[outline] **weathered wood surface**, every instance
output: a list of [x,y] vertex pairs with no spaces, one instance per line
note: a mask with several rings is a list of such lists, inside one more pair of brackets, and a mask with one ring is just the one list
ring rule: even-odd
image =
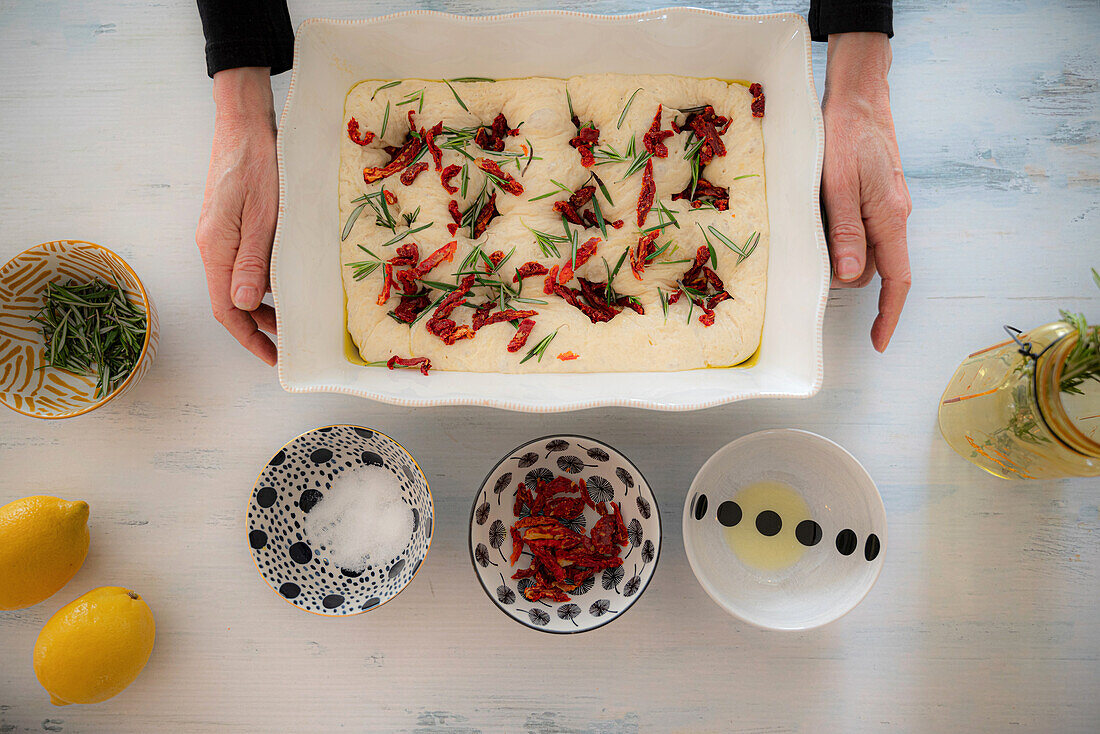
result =
[[[915,284],[905,316],[887,355],[874,354],[866,337],[877,299],[874,290],[833,294],[826,322],[826,384],[811,401],[755,401],[687,415],[608,410],[538,417],[475,409],[404,410],[338,396],[290,396],[211,319],[193,233],[201,199],[213,114],[194,5],[116,0],[84,3],[1,1],[0,16],[0,257],[51,238],[83,238],[117,248],[141,273],[161,309],[163,336],[160,358],[142,384],[118,404],[73,421],[40,422],[0,412],[0,502],[43,490],[90,501],[93,540],[87,563],[61,594],[27,611],[0,614],[0,732],[302,731],[545,732],[1094,731],[1100,720],[1100,481],[1009,484],[985,475],[952,454],[936,432],[936,399],[962,355],[999,339],[1001,324],[1043,324],[1065,306],[1100,315],[1086,268],[1100,264],[1100,61],[1100,3],[984,0],[898,3],[892,82],[895,117],[914,203],[910,235]],[[699,465],[718,447],[744,433],[777,425],[815,430],[849,447],[879,482],[890,520],[885,570],[866,602],[836,624],[809,633],[771,634],[734,621],[707,598],[686,565],[679,526],[684,492]],[[485,471],[518,441],[559,430],[597,435],[635,459],[657,490],[666,532],[660,568],[644,598],[620,622],[574,639],[533,633],[503,618],[473,580],[465,547],[469,502]],[[247,497],[260,465],[286,440],[308,428],[338,421],[379,427],[403,442],[425,467],[436,497],[438,521],[433,548],[420,575],[395,603],[353,620],[329,620],[300,613],[274,596],[256,575],[242,529]],[[30,656],[37,630],[56,609],[87,589],[106,584],[132,585],[147,597],[159,622],[156,648],[146,672],[124,695],[96,707],[53,708],[34,679]],[[555,6],[609,13],[645,9],[640,2],[433,2],[419,6],[470,14]],[[293,16],[359,17],[418,6],[412,2],[302,2],[292,3]],[[804,10],[804,2],[706,2],[729,11]]]

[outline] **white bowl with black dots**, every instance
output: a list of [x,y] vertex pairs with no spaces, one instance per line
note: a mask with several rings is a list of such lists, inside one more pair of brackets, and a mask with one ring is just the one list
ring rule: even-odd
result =
[[691,568],[705,591],[730,614],[760,627],[781,630],[805,630],[833,622],[856,606],[872,588],[883,566],[886,541],[886,517],[882,500],[870,475],[848,451],[822,436],[800,430],[782,429],[757,432],[737,439],[714,454],[697,473],[685,500],[682,523],[685,548]]
[[[252,556],[263,579],[279,596],[300,609],[325,616],[349,616],[373,610],[397,596],[413,579],[430,547],[434,523],[433,500],[428,484],[416,461],[401,445],[381,432],[359,426],[339,425],[323,427],[301,434],[280,449],[262,470],[253,489],[246,520],[247,536]],[[414,518],[412,534],[401,554],[392,561],[357,572],[335,567],[324,547],[313,548],[304,533],[305,516],[317,504],[338,476],[364,466],[378,466],[390,470],[400,482],[403,500],[411,509]]]
[[[469,547],[472,566],[486,594],[505,615],[529,628],[544,632],[563,634],[585,632],[610,623],[636,602],[647,587],[659,560],[661,540],[661,519],[653,492],[637,467],[617,450],[597,440],[580,436],[558,435],[531,440],[508,453],[487,475],[475,498],[470,517]],[[512,542],[509,530],[517,518],[514,511],[515,497],[520,482],[534,483],[540,476],[548,480],[560,474],[575,482],[584,478],[590,500],[619,502],[630,543],[621,551],[623,566],[602,571],[571,593],[569,602],[527,601],[521,593],[532,580],[511,578],[512,573],[529,565],[529,553],[524,554],[513,569],[509,564]],[[566,525],[580,532],[591,528],[600,516],[589,507]]]

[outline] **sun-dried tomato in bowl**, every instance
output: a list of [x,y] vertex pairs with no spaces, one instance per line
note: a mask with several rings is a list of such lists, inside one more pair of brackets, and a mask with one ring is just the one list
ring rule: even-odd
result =
[[[532,578],[535,582],[521,591],[528,601],[566,602],[571,600],[570,593],[598,572],[622,565],[621,550],[628,545],[628,531],[623,521],[619,502],[592,502],[583,479],[575,483],[564,476],[556,476],[549,480],[537,478],[533,492],[524,482],[519,484],[513,509],[516,519],[510,529],[512,542],[511,565],[515,566],[525,554],[531,558],[529,566],[514,571],[512,579]],[[600,516],[588,533],[582,517],[586,507],[593,508]]]

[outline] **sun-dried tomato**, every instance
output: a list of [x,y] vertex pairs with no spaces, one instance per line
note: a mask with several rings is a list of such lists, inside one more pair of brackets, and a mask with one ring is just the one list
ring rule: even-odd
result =
[[442,167],[442,151],[435,141],[435,137],[443,133],[443,123],[441,121],[432,127],[426,130],[422,128],[420,132],[428,148],[429,153],[432,157],[436,171],[440,171]]
[[383,189],[383,194],[387,204],[391,206],[396,205],[398,200],[395,194],[389,191]]
[[417,279],[423,278],[434,268],[443,262],[451,262],[457,249],[457,241],[451,241],[430,254],[411,271],[412,275]]
[[519,517],[524,507],[529,507],[532,503],[532,497],[530,489],[522,482],[517,486],[516,498],[514,503],[513,514]]
[[523,186],[510,175],[502,170],[499,164],[494,161],[483,158],[479,158],[474,161],[476,166],[481,170],[499,180],[497,184],[498,188],[510,194],[518,196],[524,192]]
[[555,283],[553,293],[557,295],[586,315],[592,323],[600,323],[609,321],[618,313],[603,303],[594,305],[581,300],[583,292]]
[[361,137],[358,121],[352,116],[347,125],[347,132],[351,141],[361,146],[367,145],[375,139],[375,133],[366,130]]
[[456,224],[460,224],[462,219],[462,213],[459,208],[458,202],[453,199],[449,201],[448,208],[448,212],[452,219]]
[[364,167],[363,174],[365,183],[371,184],[388,177],[404,169],[417,157],[423,144],[419,137],[411,137],[396,153],[390,162],[381,167]]
[[627,296],[621,296],[615,300],[615,305],[621,309],[624,308],[629,308],[639,315],[644,315],[645,311],[643,305],[635,299]]
[[683,294],[683,290],[677,290],[668,296],[668,304],[671,305],[677,303]]
[[553,294],[558,275],[559,269],[559,265],[553,265],[550,269],[544,281],[544,287],[543,292],[547,295]]
[[452,345],[460,340],[473,338],[475,333],[468,325],[457,325],[452,319],[446,318],[437,318],[433,317],[426,323],[426,330],[430,333],[438,337],[447,345]]
[[656,230],[640,236],[637,246],[630,251],[630,259],[631,269],[636,279],[641,280],[650,256],[657,250],[654,243],[660,233],[660,230]]
[[[578,132],[576,136],[569,141],[569,144],[576,149],[580,155],[582,166],[589,168],[593,166],[595,162],[595,158],[592,148],[599,140],[600,130],[590,123],[582,127],[577,124]],[[575,124],[578,122],[574,117]]]
[[703,111],[690,115],[688,119],[688,125],[699,139],[703,141],[699,149],[699,161],[701,165],[707,165],[716,157],[720,157],[726,155],[726,149],[719,135],[718,127],[728,128],[731,120],[722,116],[717,115],[711,105],[706,105]]
[[703,324],[704,327],[708,327],[714,324],[715,320],[715,312],[700,302],[696,302],[696,305],[699,305],[703,312],[698,318],[699,322]]
[[431,300],[427,293],[401,298],[400,303],[393,311],[394,316],[400,321],[406,323],[410,323],[414,322],[421,312],[430,305]]
[[495,250],[487,257],[492,266],[488,263],[483,263],[485,269],[487,273],[491,273],[495,271],[499,265],[503,260],[505,256],[504,252],[501,250]]
[[430,359],[426,357],[404,358],[394,355],[387,362],[388,369],[393,370],[397,367],[404,367],[408,368],[417,367],[423,375],[428,375],[431,368],[431,364]]
[[628,543],[628,532],[621,513],[621,504],[616,502],[611,503],[614,513],[614,517],[616,524],[616,540],[620,546],[625,547]]
[[601,241],[597,236],[589,239],[578,247],[574,258],[567,260],[561,267],[558,277],[559,284],[566,284],[573,278],[575,271],[586,263],[596,252],[598,243]]
[[709,297],[706,303],[706,307],[712,310],[720,303],[727,300],[731,300],[732,296],[727,291],[723,290]]
[[391,287],[393,283],[393,265],[387,262],[383,264],[383,281],[381,290],[376,302],[380,306],[384,305],[390,297]]
[[530,261],[523,264],[516,269],[516,273],[513,277],[513,282],[518,282],[524,278],[548,274],[547,267],[535,261]]
[[602,553],[611,554],[615,552],[617,544],[616,539],[616,523],[613,517],[608,515],[602,517],[596,522],[591,531],[591,539],[597,550]]
[[503,322],[526,319],[537,314],[537,312],[532,310],[524,310],[506,309],[478,318],[475,311],[475,321],[473,325],[474,330],[476,331],[485,326]]
[[403,185],[408,186],[414,182],[418,175],[429,168],[429,163],[421,161],[414,164],[404,170],[400,176],[400,181]]
[[419,255],[418,246],[414,243],[407,243],[397,247],[395,256],[386,261],[395,266],[405,266],[416,265],[419,260]]
[[761,118],[764,116],[765,104],[765,98],[762,89],[762,85],[758,83],[751,83],[749,90],[753,97],[751,108],[752,116],[756,118]]
[[494,119],[491,127],[493,135],[503,138],[504,136],[509,135],[515,136],[519,133],[518,129],[514,130],[510,129],[507,119],[503,113],[499,113]]
[[637,223],[639,227],[644,227],[645,222],[654,201],[656,189],[653,177],[653,164],[651,159],[647,160],[643,174],[637,209]]
[[666,158],[668,155],[668,149],[663,141],[675,134],[672,130],[667,130],[663,131],[660,129],[662,113],[662,105],[659,104],[657,111],[649,129],[643,136],[643,145],[646,151],[658,158]]
[[500,152],[504,150],[505,144],[502,138],[493,135],[489,128],[481,127],[476,132],[474,136],[474,143],[484,150],[494,152]]
[[682,191],[672,196],[672,200],[690,200],[692,208],[700,208],[706,200],[718,210],[725,211],[729,209],[729,189],[715,185],[704,178],[698,178],[693,195],[691,183]]
[[445,167],[440,174],[441,183],[443,187],[449,194],[453,194],[459,191],[459,187],[450,184],[450,180],[461,172],[461,166],[452,164]]
[[472,234],[474,239],[478,238],[485,232],[493,218],[499,214],[495,204],[496,198],[495,190],[489,197],[481,209],[475,221]]
[[523,537],[517,528],[513,527],[510,530],[512,542],[512,550],[510,556],[510,565],[514,566],[521,556],[524,546]]
[[560,353],[557,355],[557,359],[564,361],[570,361],[578,359],[579,355],[571,351]]
[[720,291],[724,290],[724,285],[721,279],[715,271],[708,267],[703,267],[703,273],[708,285],[716,291]]
[[475,280],[475,276],[471,274],[464,277],[458,286],[447,294],[440,302],[433,315],[433,319],[438,318],[446,318],[460,305],[465,301],[465,297],[469,292],[473,286]]
[[521,321],[515,333],[507,346],[507,351],[514,353],[524,347],[532,330],[535,325],[535,321],[530,318],[526,318]]

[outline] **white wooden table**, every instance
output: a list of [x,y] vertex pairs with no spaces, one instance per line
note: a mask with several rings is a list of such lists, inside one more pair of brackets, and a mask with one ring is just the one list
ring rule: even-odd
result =
[[[399,730],[423,732],[527,731],[544,733],[662,731],[1095,731],[1100,724],[1100,481],[1086,480],[1015,484],[989,477],[953,454],[936,432],[936,399],[963,354],[1002,338],[1001,324],[1034,325],[1055,319],[1059,306],[1100,314],[1087,266],[1100,264],[1100,63],[1098,2],[898,2],[892,81],[895,117],[914,204],[909,230],[915,283],[903,321],[886,356],[872,352],[867,334],[877,300],[875,290],[833,293],[826,321],[826,388],[808,401],[761,400],[686,415],[608,409],[540,417],[474,409],[405,410],[339,396],[284,395],[272,371],[240,349],[211,318],[193,233],[201,201],[213,116],[194,4],[116,0],[88,3],[1,0],[0,25],[0,258],[51,238],[83,238],[116,248],[141,273],[161,309],[163,346],[152,372],[126,399],[80,419],[47,423],[0,411],[0,503],[42,491],[90,501],[92,543],[87,562],[62,593],[27,611],[0,613],[0,731],[133,732]],[[727,441],[751,431],[781,425],[820,432],[850,448],[878,481],[889,515],[889,546],[882,578],[864,603],[841,621],[809,633],[768,633],[737,622],[710,601],[692,576],[681,545],[680,514],[685,490],[702,461]],[[488,466],[523,439],[556,431],[596,435],[632,456],[655,487],[663,514],[665,551],[651,586],[629,616],[577,638],[542,635],[520,627],[495,610],[473,577],[465,544],[471,497]],[[255,573],[242,526],[257,469],[283,442],[305,429],[338,421],[379,427],[403,442],[425,467],[437,502],[436,538],[422,571],[396,603],[352,619],[325,619],[299,612],[273,594]],[[154,655],[138,682],[114,700],[94,707],[54,708],[34,678],[30,654],[39,628],[60,606],[95,586],[127,584],[147,597],[159,625]],[[558,5],[552,2],[346,2],[303,0],[291,4],[294,16],[355,17],[420,6],[473,14]],[[804,10],[804,1],[707,2],[728,11]],[[567,7],[613,13],[645,8],[647,3],[569,1]],[[816,47],[820,86],[825,47]],[[278,104],[290,79],[276,79]]]

